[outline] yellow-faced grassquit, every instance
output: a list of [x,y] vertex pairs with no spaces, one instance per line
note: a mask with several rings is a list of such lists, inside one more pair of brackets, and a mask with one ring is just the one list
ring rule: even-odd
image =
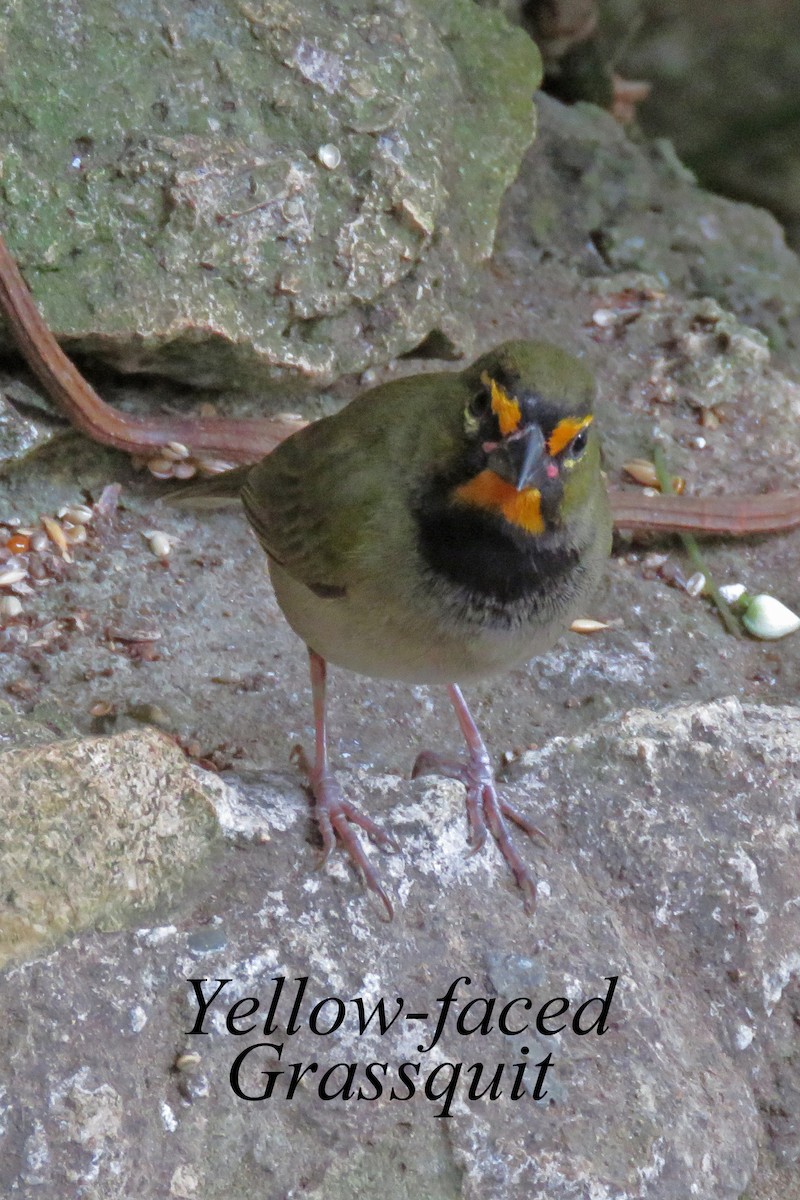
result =
[[534,906],[535,883],[509,836],[508,820],[535,834],[535,825],[498,795],[488,754],[459,687],[548,651],[586,605],[611,547],[611,517],[600,468],[600,447],[593,416],[594,382],[587,368],[560,348],[540,342],[510,340],[462,371],[419,375],[384,384],[359,396],[338,413],[302,428],[258,463],[188,487],[179,499],[241,495],[247,516],[265,550],[278,604],[309,650],[317,748],[312,764],[299,752],[313,795],[326,858],[338,837],[392,915],[391,904],[352,826],[361,826],[378,844],[391,845],[393,839],[345,798],[329,766],[326,741],[325,692],[327,661],[372,677],[447,685],[466,744],[466,762],[453,765],[426,751],[418,757],[413,774],[436,771],[464,781],[472,847],[482,846],[489,829],[523,891],[528,911]]

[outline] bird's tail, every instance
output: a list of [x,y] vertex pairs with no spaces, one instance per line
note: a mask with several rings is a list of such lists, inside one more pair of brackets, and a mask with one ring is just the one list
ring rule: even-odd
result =
[[250,463],[205,479],[190,483],[165,497],[165,502],[171,505],[195,509],[208,509],[240,504],[241,493],[248,475],[252,468]]

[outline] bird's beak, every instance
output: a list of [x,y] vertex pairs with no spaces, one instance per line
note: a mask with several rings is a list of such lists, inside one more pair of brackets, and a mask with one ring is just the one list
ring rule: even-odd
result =
[[546,443],[540,427],[536,424],[531,424],[519,432],[507,437],[489,453],[487,464],[488,468],[514,486],[517,491],[522,491],[532,486],[540,487],[544,479],[544,470],[548,456]]

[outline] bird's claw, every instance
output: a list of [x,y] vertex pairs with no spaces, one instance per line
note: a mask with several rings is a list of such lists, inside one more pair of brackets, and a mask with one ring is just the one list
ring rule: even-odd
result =
[[545,834],[516,808],[498,795],[493,772],[488,758],[480,753],[471,753],[465,762],[457,762],[441,757],[430,751],[422,751],[418,756],[412,770],[412,778],[427,774],[435,773],[461,782],[466,788],[466,806],[470,832],[469,849],[470,857],[482,849],[490,831],[523,894],[526,913],[531,914],[535,906],[537,889],[534,879],[511,841],[507,820],[514,823],[530,836],[536,836],[547,842]]
[[324,866],[338,839],[343,845],[351,860],[363,876],[367,886],[378,895],[385,907],[390,921],[394,914],[392,904],[364,850],[359,837],[351,827],[355,825],[364,830],[370,839],[385,849],[398,850],[397,841],[379,825],[361,812],[343,796],[339,783],[331,772],[319,773],[312,767],[302,746],[293,747],[291,758],[306,776],[315,802],[315,813],[323,845],[319,868]]

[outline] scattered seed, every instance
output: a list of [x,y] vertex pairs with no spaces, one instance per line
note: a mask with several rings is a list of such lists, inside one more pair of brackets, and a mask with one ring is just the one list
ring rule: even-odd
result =
[[115,705],[109,701],[100,701],[91,706],[89,712],[91,716],[96,718],[105,717],[114,714],[115,710]]
[[632,459],[623,464],[623,470],[633,479],[640,484],[651,487],[658,488],[658,478],[654,462],[643,459]]
[[185,1052],[177,1056],[174,1063],[175,1069],[183,1072],[190,1071],[202,1061],[200,1054],[193,1052]]
[[173,477],[180,480],[187,480],[195,476],[197,472],[197,467],[193,462],[186,461],[177,462],[173,470]]
[[27,568],[19,566],[7,567],[0,569],[0,586],[9,586],[19,582],[25,578],[27,574]]
[[173,461],[162,456],[157,456],[147,460],[147,468],[154,477],[161,479],[167,479],[172,477],[173,469]]
[[571,623],[570,628],[571,631],[579,634],[588,635],[596,633],[609,628],[609,624],[592,618],[577,618]]
[[719,592],[722,597],[727,603],[732,604],[736,603],[746,592],[745,585],[738,583],[733,584],[723,585],[719,587]]
[[93,520],[94,514],[93,509],[87,505],[79,504],[68,506],[64,515],[74,524],[87,525]]
[[21,524],[21,518],[17,517],[11,517],[1,520],[0,524],[8,528],[17,529]]
[[174,538],[160,530],[149,530],[143,531],[143,535],[148,542],[152,552],[158,559],[166,559],[169,555],[171,551]]
[[704,428],[712,430],[717,429],[720,424],[720,419],[717,413],[712,409],[703,409],[701,413],[700,423]]
[[690,596],[695,597],[700,595],[703,591],[706,585],[706,577],[704,573],[700,572],[696,572],[689,577],[685,584],[685,590]]
[[206,475],[214,475],[223,473],[233,468],[234,464],[224,460],[197,458],[197,468],[200,473]]
[[22,611],[23,606],[21,600],[16,596],[4,596],[0,601],[0,616],[7,617],[17,617]]
[[6,544],[7,548],[14,554],[21,553],[26,553],[30,547],[30,536],[18,532],[12,535],[8,540]]
[[655,570],[659,569],[667,562],[669,555],[665,553],[652,552],[645,555],[642,561],[642,566],[644,569]]
[[64,561],[67,562],[73,562],[69,552],[68,543],[61,525],[55,520],[46,516],[41,516],[41,523],[50,539],[58,548]]
[[87,541],[87,531],[85,526],[81,524],[69,525],[65,523],[64,528],[65,536],[70,544],[79,544]]
[[612,326],[616,323],[617,315],[613,309],[605,308],[601,308],[594,311],[591,317],[593,324],[601,328],[607,328]]
[[163,457],[173,461],[179,461],[189,458],[190,452],[187,446],[176,441],[171,441],[162,448],[161,453]]
[[130,704],[126,711],[127,715],[140,722],[167,728],[172,723],[169,714],[157,704],[150,702],[146,702],[139,704]]
[[30,548],[34,553],[39,553],[45,550],[49,544],[49,540],[46,534],[43,530],[38,530],[31,536],[30,543]]
[[134,643],[141,642],[152,642],[161,639],[161,632],[153,630],[140,630],[127,633],[123,631],[109,628],[107,631],[107,635],[110,640],[117,641]]

